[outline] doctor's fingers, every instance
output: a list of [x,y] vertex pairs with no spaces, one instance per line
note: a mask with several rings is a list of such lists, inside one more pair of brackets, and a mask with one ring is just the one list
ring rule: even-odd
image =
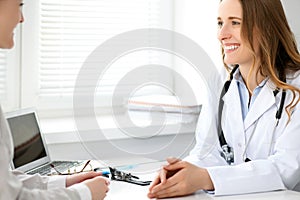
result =
[[[163,167],[159,170],[158,174],[154,180],[151,184],[149,188],[149,192],[150,191],[156,186],[160,184],[165,184],[168,178],[173,176],[173,175],[177,173],[177,170],[166,170],[166,166],[161,166]],[[180,159],[174,158],[169,158],[166,160],[170,163],[168,164],[175,164],[181,161]],[[166,165],[169,166],[171,165]]]
[[160,180],[162,184],[166,183],[168,171],[163,167],[160,171],[159,174]]
[[[154,184],[158,184],[159,182],[163,184],[166,182],[167,178],[171,177],[175,173],[177,172],[171,172],[165,169],[166,166],[172,165],[176,163],[181,161],[180,159],[173,157],[169,157],[171,158],[167,158],[168,165],[166,165],[162,166],[162,167],[159,172],[159,177],[156,178],[154,182]],[[150,188],[152,188],[151,185]]]
[[180,183],[177,184],[162,191],[157,192],[155,197],[159,199],[164,198],[175,197],[179,197],[189,195],[194,193],[194,191],[192,191],[188,188],[184,187],[185,186]]
[[167,157],[167,162],[171,165],[181,161],[181,159],[173,157],[169,157],[168,159]]
[[171,165],[164,166],[164,169],[170,171],[177,171],[181,169],[186,168],[190,165],[188,162],[184,161],[181,161],[177,162]]
[[158,174],[152,182],[149,187],[149,191],[151,191],[153,188],[154,187],[162,182],[160,180],[160,175]]
[[158,193],[159,195],[163,195],[169,193],[170,191],[174,191],[178,189],[178,187],[176,187],[177,183],[175,182],[170,182],[168,180],[166,184],[160,184],[156,186],[149,192],[148,196],[151,198],[157,198]]
[[166,182],[167,176],[167,170],[166,170],[162,168],[163,169],[160,169],[157,175],[149,187],[149,191],[151,191],[153,188],[154,187],[160,184],[164,184]]
[[189,181],[191,180],[187,179],[184,173],[177,173],[177,174],[167,180],[167,183],[163,185],[159,188],[161,190],[156,190],[156,188],[153,189],[153,195],[157,198],[162,198],[171,197],[188,195],[193,193],[199,190],[199,186],[196,184]]
[[176,185],[170,187],[163,190],[158,191],[155,193],[149,193],[148,196],[150,198],[165,198],[169,197],[182,196],[181,192],[180,187],[177,183]]
[[167,179],[165,183],[164,184],[160,184],[152,188],[151,193],[156,193],[160,191],[162,191],[174,186],[175,185],[182,182],[185,182],[185,178],[183,174],[181,173],[176,173],[175,175]]

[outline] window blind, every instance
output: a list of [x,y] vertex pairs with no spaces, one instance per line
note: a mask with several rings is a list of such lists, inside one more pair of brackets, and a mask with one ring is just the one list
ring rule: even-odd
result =
[[0,98],[1,102],[6,98],[7,90],[7,52],[4,50],[0,50]]
[[[38,95],[40,98],[55,97],[67,97],[72,96],[76,78],[81,67],[86,58],[95,48],[108,39],[123,32],[141,28],[165,28],[170,29],[172,26],[172,0],[132,0],[128,1],[120,0],[40,0],[40,34],[39,57],[39,88]],[[162,57],[151,51],[141,51],[133,55],[129,55],[120,59],[112,66],[109,69],[101,81],[101,87],[97,89],[97,93],[101,95],[110,95],[118,81],[129,71],[135,67],[155,62]],[[148,71],[149,81],[163,78],[172,80],[171,75],[165,75],[161,74],[157,71]],[[158,88],[152,87],[152,91]]]

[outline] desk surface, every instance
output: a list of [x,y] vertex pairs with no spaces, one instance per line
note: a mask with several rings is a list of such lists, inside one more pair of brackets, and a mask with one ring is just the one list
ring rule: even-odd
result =
[[[217,197],[206,193],[202,191],[199,191],[195,194],[183,197],[173,198],[168,198],[171,200],[247,200],[251,199],[262,200],[268,199],[275,200],[300,200],[300,192],[289,191],[287,190],[285,191],[278,191],[262,193],[248,194],[244,195],[226,196],[219,196]],[[115,181],[111,181],[110,190],[106,196],[105,200],[118,200],[122,199],[141,200],[150,200],[147,197],[148,190],[148,186],[141,186],[124,182]],[[133,174],[139,176],[141,180],[153,180],[156,174],[157,169],[162,165],[162,162],[151,162],[147,163],[135,165],[135,167],[127,170]]]
[[[202,191],[200,191],[195,194],[183,197],[171,198],[167,199],[174,200],[250,200],[248,199],[254,200],[262,200],[266,199],[275,200],[300,200],[300,193],[292,191],[281,191],[262,193],[250,194],[244,195],[226,196],[222,196],[216,197],[212,195],[206,193]],[[109,191],[105,200],[118,200],[122,199],[139,200],[150,200],[147,197],[148,187],[140,186],[135,185],[122,182],[112,181],[110,187],[110,191]]]

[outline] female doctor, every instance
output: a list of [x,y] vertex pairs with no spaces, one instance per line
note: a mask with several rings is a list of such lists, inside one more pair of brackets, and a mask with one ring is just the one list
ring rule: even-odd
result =
[[223,61],[230,74],[230,79],[225,85],[220,98],[219,109],[214,109],[219,105],[209,104],[200,115],[196,133],[197,141],[196,145],[184,161],[174,158],[167,159],[168,165],[164,166],[150,187],[148,197],[153,198],[160,198],[187,195],[199,190],[211,191],[216,195],[228,195],[270,191],[285,189],[300,191],[300,105],[299,101],[300,87],[300,56],[297,49],[295,40],[289,26],[280,0],[222,0],[219,5],[217,21],[218,21],[218,38],[222,47]]
[[[95,199],[99,200],[104,198],[108,189],[109,181],[101,176],[101,173],[91,172],[67,176],[59,176],[45,177],[37,175],[26,175],[16,171],[9,171],[9,165],[13,156],[13,149],[12,140],[7,122],[4,117],[0,107],[0,153],[1,151],[0,160],[0,200],[28,199],[32,200],[39,199],[73,199],[71,200],[80,199]],[[24,20],[20,8],[23,4],[21,0],[0,0],[0,48],[12,48],[14,44],[13,35],[13,31],[16,25]]]

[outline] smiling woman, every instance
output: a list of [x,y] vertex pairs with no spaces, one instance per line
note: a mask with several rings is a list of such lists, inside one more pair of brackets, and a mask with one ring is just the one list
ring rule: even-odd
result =
[[24,19],[21,10],[20,12],[20,8],[24,4],[20,1],[12,0],[14,1],[6,0],[1,0],[0,3],[0,23],[1,27],[0,38],[0,48],[12,48],[14,44],[13,36],[14,34],[14,30],[16,26],[18,23],[22,23]]
[[[28,175],[24,174],[20,171],[13,171],[9,170],[14,154],[11,134],[6,120],[0,106],[0,150],[1,154],[0,163],[0,199],[49,199],[103,199],[107,194],[109,181],[101,177],[102,173],[91,172],[78,174],[65,177],[53,177],[34,175]],[[12,48],[14,44],[13,35],[14,30],[17,24],[23,22],[23,16],[20,7],[24,4],[17,0],[0,0],[0,48]],[[27,188],[34,189],[36,190],[30,190]]]
[[[219,6],[217,20],[218,28],[218,39],[221,44],[224,64],[230,73],[230,80],[224,86],[219,105],[211,104],[204,106],[198,121],[198,127],[196,132],[197,144],[185,161],[174,158],[167,160],[169,164],[163,168],[150,187],[148,196],[152,198],[161,198],[186,195],[193,193],[198,190],[209,190],[217,195],[241,194],[287,189],[300,191],[300,182],[299,178],[300,170],[300,132],[300,57],[294,37],[289,26],[280,0],[221,0]],[[207,118],[211,113],[214,117],[211,123],[205,123]]]

